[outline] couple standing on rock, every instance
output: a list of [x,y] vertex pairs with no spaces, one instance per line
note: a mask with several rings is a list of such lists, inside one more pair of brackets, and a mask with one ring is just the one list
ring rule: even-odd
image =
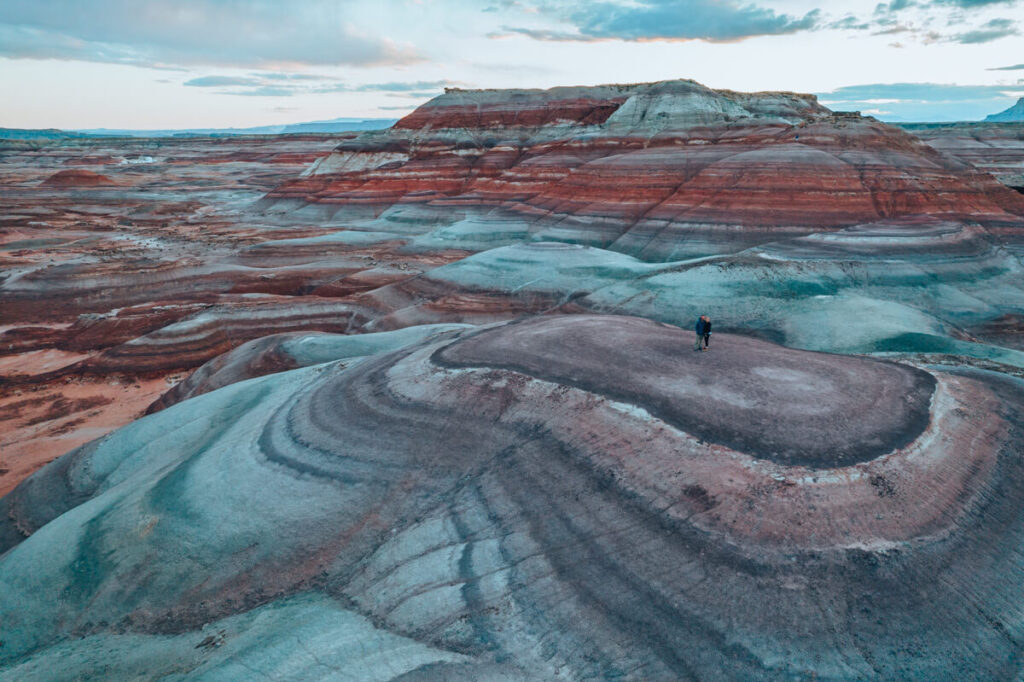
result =
[[712,327],[712,323],[706,315],[701,315],[698,319],[695,326],[696,336],[696,340],[694,350],[706,351],[709,345],[709,341]]

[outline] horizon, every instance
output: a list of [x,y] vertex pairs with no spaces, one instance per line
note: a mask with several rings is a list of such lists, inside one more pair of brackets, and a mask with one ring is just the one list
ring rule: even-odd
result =
[[[15,130],[57,130],[70,133],[101,133],[105,132],[118,133],[122,132],[141,133],[179,132],[183,133],[209,131],[214,132],[236,130],[242,131],[276,127],[284,128],[292,126],[337,123],[366,123],[373,122],[388,123],[387,128],[401,120],[402,116],[363,117],[341,116],[329,119],[310,120],[292,120],[275,123],[257,123],[253,125],[231,125],[222,127],[203,125],[185,128],[132,128],[104,126],[83,128],[18,128],[0,125],[0,129]],[[864,116],[872,116],[885,123],[898,124],[947,124],[983,122],[984,116],[977,119],[909,119],[904,117],[869,114],[859,111]],[[1024,101],[1024,96],[1020,96],[1010,107],[1019,102]],[[489,88],[465,88],[462,90],[485,90]],[[555,87],[598,87],[596,86],[571,86],[552,86]],[[834,111],[849,111],[829,106]],[[808,93],[814,95],[823,104],[819,95],[815,93]],[[628,85],[627,83],[597,85]],[[421,106],[432,100],[426,100],[417,106]],[[519,91],[528,88],[514,88]],[[1004,110],[989,113],[1000,113]]]
[[372,118],[348,117],[343,116],[335,118],[310,121],[290,121],[281,123],[265,124],[258,124],[251,126],[230,126],[224,127],[202,126],[191,128],[110,128],[106,127],[63,129],[67,132],[80,132],[110,130],[115,131],[123,130],[142,131],[155,131],[178,130],[185,132],[192,130],[246,130],[255,128],[278,127],[285,127],[297,125],[337,123],[355,123],[383,121],[398,121],[396,117],[376,117]]
[[13,0],[0,7],[0,85],[13,94],[0,112],[0,127],[23,128],[154,130],[272,126],[338,119],[399,119],[449,87],[507,89],[693,79],[711,88],[744,91],[783,90],[817,95],[822,104],[836,110],[855,110],[888,122],[976,121],[1012,106],[1024,93],[1020,0],[895,0],[885,3],[845,0],[827,5],[813,0],[761,0],[750,5],[737,0],[647,0],[586,3],[576,0],[386,0],[370,7],[350,0],[304,0],[283,6],[268,1],[160,0],[137,4],[122,0],[102,0],[86,10],[72,0],[37,3]]

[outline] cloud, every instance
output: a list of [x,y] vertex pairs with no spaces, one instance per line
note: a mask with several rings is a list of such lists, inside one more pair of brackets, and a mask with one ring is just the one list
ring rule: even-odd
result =
[[498,12],[512,8],[527,9],[517,0],[501,0],[498,2],[479,10],[484,13],[493,13]]
[[870,28],[871,24],[853,15],[847,15],[841,19],[834,21],[827,26],[830,28],[844,30],[865,30]]
[[183,83],[184,86],[195,87],[213,87],[258,85],[262,82],[259,78],[224,76],[206,76],[191,79]]
[[907,40],[927,44],[938,42],[983,43],[1018,34],[1015,22],[999,17],[979,25],[979,15],[969,9],[1009,7],[1022,0],[894,0],[875,4],[872,9],[858,10],[853,3],[840,16],[828,16],[823,9],[814,9],[801,15],[786,12],[743,0],[598,0],[594,2],[579,0],[538,0],[533,8],[548,20],[522,25],[507,25],[488,37],[497,38],[519,35],[542,41],[594,41],[702,40],[710,42],[733,42],[756,36],[779,35],[825,29],[882,35],[907,34]]
[[1016,4],[1017,0],[933,0],[929,4],[935,6],[952,6],[963,9],[972,9],[1000,5],[1012,5]]
[[[87,47],[79,38],[27,26],[5,24],[0,21],[0,57],[38,59],[79,60],[94,61],[117,64],[144,66],[159,69],[185,70],[161,61],[152,55],[144,56],[127,45],[93,40]],[[0,4],[0,19],[4,8]]]
[[1015,65],[1000,67],[994,67],[986,70],[993,71],[1005,71],[1024,70],[1024,63]]
[[402,93],[420,90],[441,90],[446,87],[456,87],[465,84],[450,80],[440,80],[436,81],[394,82],[361,85],[354,88],[355,91],[364,92],[387,92]]
[[236,66],[365,65],[410,63],[419,59],[411,48],[399,46],[386,39],[362,33],[348,19],[354,0],[295,0],[286,3],[269,0],[112,0],[85,3],[78,0],[4,0],[0,5],[0,57],[68,59],[150,66],[182,66],[205,65]]
[[442,93],[435,90],[433,91],[411,92],[394,93],[396,92],[385,93],[385,96],[390,97],[410,98],[422,100],[423,99],[429,99],[437,96]]
[[271,80],[302,81],[314,81],[337,80],[336,78],[317,74],[279,72],[270,72],[268,73],[262,73],[252,74],[256,77]]
[[[1006,18],[993,18],[984,23],[977,23],[991,16],[991,11],[979,14],[968,10],[986,8],[992,10],[1017,4],[1021,0],[894,0],[876,4],[870,16],[852,13],[826,24],[827,28],[841,30],[866,31],[873,35],[906,34],[905,42],[913,41],[925,45],[943,42],[967,44],[980,44],[1019,34],[1019,29],[1013,20]],[[902,41],[898,46],[905,46]]]
[[254,88],[222,93],[243,96],[278,97],[289,97],[298,94],[296,90],[287,87],[266,85]]
[[867,113],[871,110],[878,110],[880,104],[884,104],[884,113],[873,114],[892,121],[961,121],[980,120],[989,114],[1004,110],[1015,101],[1013,92],[1008,92],[1006,85],[956,85],[929,83],[894,83],[890,84],[869,84],[843,87],[829,92],[817,93],[822,104],[836,110],[857,110]]
[[894,35],[904,33],[913,33],[914,31],[911,27],[902,25],[896,25],[889,27],[874,31],[871,35]]
[[821,12],[815,9],[801,17],[796,17],[752,4],[742,4],[736,0],[694,0],[687,2],[676,0],[634,0],[627,4],[616,2],[581,2],[569,8],[547,9],[548,14],[556,14],[571,29],[506,27],[503,33],[494,33],[492,37],[514,34],[523,35],[540,40],[577,41],[616,40],[633,41],[656,40],[703,40],[711,42],[730,42],[758,36],[789,34],[817,28],[821,20]]
[[184,86],[192,87],[217,88],[216,94],[265,97],[289,97],[299,95],[319,95],[343,93],[382,93],[390,97],[428,98],[438,95],[447,87],[464,87],[466,83],[450,80],[422,81],[396,81],[353,85],[339,82],[337,78],[312,74],[269,73],[255,73],[245,76],[209,75],[193,78],[184,82]]
[[919,4],[914,0],[894,0],[888,4],[882,3],[876,6],[875,10],[875,14],[881,14],[901,11],[908,8],[917,6]]
[[1021,35],[1015,22],[1008,19],[994,19],[987,22],[977,29],[953,35],[950,39],[961,44],[976,44],[985,43],[1015,35]]

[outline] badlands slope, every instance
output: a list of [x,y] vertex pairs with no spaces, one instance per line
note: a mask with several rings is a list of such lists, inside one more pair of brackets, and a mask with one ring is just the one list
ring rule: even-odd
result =
[[1005,184],[1024,194],[1024,122],[987,122],[981,123],[925,124],[905,124],[900,127],[915,135],[936,149],[988,172]]
[[1019,671],[1022,515],[1017,502],[1023,483],[1022,382],[979,370],[913,367],[875,360],[795,351],[740,335],[716,338],[716,354],[686,353],[690,334],[640,317],[546,316],[477,330],[448,330],[398,351],[268,375],[188,399],[59,459],[0,501],[6,673],[0,679],[32,679],[54,669],[87,677],[107,674],[237,676],[254,669],[274,679],[353,676],[366,679],[532,679],[614,677],[645,679],[938,677],[1009,677]]
[[940,154],[916,138],[870,118],[830,112],[809,96],[784,93],[745,94],[711,90],[689,80],[653,84],[526,91],[450,91],[398,122],[392,130],[366,135],[343,145],[303,176],[276,189],[268,197],[282,206],[302,205],[329,217],[340,209],[350,221],[358,207],[377,218],[370,223],[375,230],[406,235],[434,231],[439,221],[451,227],[435,237],[469,244],[514,236],[584,243],[655,262],[734,252],[769,241],[922,215],[942,216],[999,226],[1019,223],[1024,203],[989,176],[954,158]]
[[[332,140],[312,136],[218,140],[79,140],[5,146],[0,296],[0,584],[0,679],[273,679],[1015,679],[1024,674],[1022,574],[1024,406],[1024,198],[989,174],[1009,136],[969,154],[856,115],[830,112],[808,95],[715,91],[687,80],[664,83],[530,91],[448,91],[387,130]],[[716,321],[710,353],[692,352],[692,321],[704,311]]]

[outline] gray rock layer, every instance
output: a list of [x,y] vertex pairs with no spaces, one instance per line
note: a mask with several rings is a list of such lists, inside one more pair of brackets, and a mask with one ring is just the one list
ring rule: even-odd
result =
[[[738,336],[715,334],[710,353],[692,352],[693,334],[638,318],[561,315],[432,340],[350,365],[318,365],[237,383],[170,407],[56,461],[0,501],[0,617],[5,626],[0,661],[10,674],[50,669],[71,678],[95,671],[98,651],[108,651],[107,670],[130,671],[129,637],[159,652],[146,676],[245,668],[297,680],[311,659],[292,639],[291,626],[272,627],[261,609],[311,609],[339,641],[358,636],[383,654],[365,665],[365,679],[593,679],[1011,679],[1021,675],[1024,590],[1021,559],[1024,427],[1022,382],[981,372],[941,370],[792,350]],[[747,433],[788,442],[789,459],[747,446]],[[336,664],[339,649],[322,642],[311,654]],[[171,655],[189,640],[202,656]],[[832,449],[830,443],[863,443],[861,451]]]

